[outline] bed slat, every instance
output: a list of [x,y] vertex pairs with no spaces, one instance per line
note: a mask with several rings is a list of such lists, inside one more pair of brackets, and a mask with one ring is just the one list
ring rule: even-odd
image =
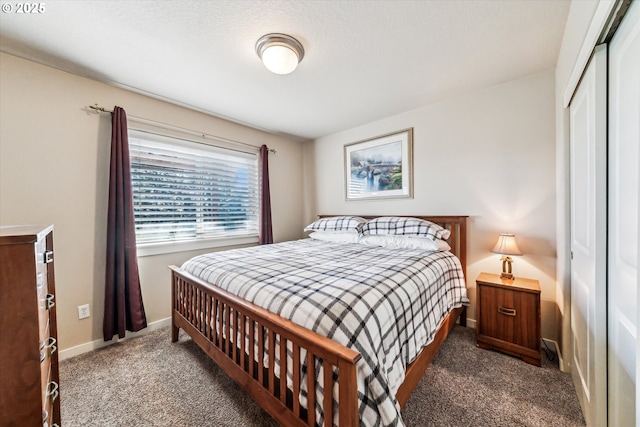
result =
[[249,316],[249,344],[248,342],[249,352],[250,356],[248,357],[249,371],[251,378],[256,378],[254,368],[253,357],[251,357],[255,355],[255,329],[257,326],[253,320]]
[[248,320],[245,314],[240,314],[240,324],[241,330],[238,339],[240,343],[240,347],[239,362],[241,367],[247,372],[247,365],[245,356],[246,352],[245,347],[246,328],[246,324]]
[[322,364],[323,368],[323,372],[324,376],[323,381],[323,387],[324,393],[323,395],[324,423],[325,426],[329,425],[333,425],[333,393],[332,395],[333,387],[333,368],[330,364],[325,361],[324,360]]
[[269,330],[268,335],[268,383],[269,391],[271,395],[275,396],[275,374],[274,370],[275,362],[275,334],[273,330]]
[[259,325],[259,330],[258,328],[259,333],[258,338],[259,343],[258,348],[258,353],[257,357],[258,361],[258,381],[261,385],[265,386],[264,369],[264,343],[265,329],[263,325]]
[[301,413],[300,409],[301,409],[299,396],[300,390],[300,373],[301,369],[300,362],[300,348],[294,341],[292,344],[292,364],[293,386],[292,401],[293,411],[296,416],[300,417]]
[[316,376],[315,367],[315,359],[314,355],[310,351],[307,354],[307,403],[308,420],[307,424],[310,426],[315,426],[315,380]]
[[280,345],[280,364],[279,368],[280,376],[280,392],[280,401],[286,405],[287,377],[287,340],[280,335],[279,347]]

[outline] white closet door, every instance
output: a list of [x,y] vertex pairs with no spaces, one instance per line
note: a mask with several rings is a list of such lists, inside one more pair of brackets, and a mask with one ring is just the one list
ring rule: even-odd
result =
[[571,324],[573,343],[572,375],[581,406],[588,426],[606,426],[607,421],[606,300],[606,213],[607,169],[606,158],[607,58],[606,45],[599,45],[596,49],[570,104],[571,227]]
[[637,335],[638,315],[638,223],[640,142],[640,2],[635,2],[625,16],[609,47],[609,172],[608,283],[609,293],[608,326],[609,330],[608,343],[609,368],[608,372],[609,426],[630,426],[637,425],[638,416],[636,412],[637,357],[638,351]]

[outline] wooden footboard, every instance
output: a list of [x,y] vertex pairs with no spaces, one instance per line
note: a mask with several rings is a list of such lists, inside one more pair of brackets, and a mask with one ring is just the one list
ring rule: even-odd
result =
[[[323,374],[322,383],[326,390],[334,390],[333,372],[337,367],[337,376],[340,426],[354,427],[359,425],[356,373],[356,362],[361,357],[359,353],[244,300],[222,289],[212,286],[172,265],[172,341],[177,341],[179,328],[183,329],[199,346],[273,417],[284,426],[316,426],[315,411],[306,409],[315,407],[316,374],[315,369],[317,360],[321,361]],[[303,379],[302,370],[301,349],[306,350],[308,405],[301,405],[299,397]],[[275,354],[276,342],[279,342],[279,372],[293,372],[292,390],[288,393],[287,381],[275,376]],[[334,407],[332,394],[328,393],[321,404],[327,421],[333,419]],[[288,363],[287,350],[289,342],[292,349],[292,364]],[[256,357],[250,357],[251,349],[257,349]]]
[[[333,393],[327,393],[317,404],[323,408],[324,420],[332,420],[336,410],[340,427],[354,427],[359,425],[356,363],[362,355],[355,351],[281,317],[175,267],[171,265],[172,275],[172,340],[177,342],[179,329],[183,329],[200,347],[275,419],[283,426],[314,426],[321,423],[316,420],[316,387],[321,384],[325,390],[338,390],[338,406],[334,406]],[[461,324],[465,324],[466,312],[463,307],[451,312],[442,323],[433,340],[408,368],[403,382],[396,396],[401,406],[405,404],[429,364],[459,317]],[[454,217],[419,217],[441,224],[453,232],[449,240],[453,251],[460,259],[466,271],[466,216]],[[300,401],[300,390],[309,390],[306,404]],[[289,385],[285,375],[276,375],[276,366],[279,373],[291,372],[292,380]],[[316,366],[322,366],[322,378],[317,379]],[[272,349],[279,349],[278,358]],[[306,365],[306,376],[302,373]],[[330,421],[325,426],[334,424]]]

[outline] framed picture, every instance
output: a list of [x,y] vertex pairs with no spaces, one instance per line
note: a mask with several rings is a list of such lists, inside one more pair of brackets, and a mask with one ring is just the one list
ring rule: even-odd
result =
[[413,198],[412,180],[413,182],[412,157],[413,127],[401,131],[345,145],[344,148],[345,166],[346,200],[380,199],[391,198]]

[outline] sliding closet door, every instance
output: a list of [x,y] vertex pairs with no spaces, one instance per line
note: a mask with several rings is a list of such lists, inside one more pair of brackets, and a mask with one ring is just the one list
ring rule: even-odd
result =
[[606,146],[607,70],[606,45],[599,45],[596,49],[570,104],[571,227],[571,324],[573,343],[572,377],[588,426],[605,426],[607,422],[606,299],[606,190]]
[[608,280],[609,296],[608,323],[609,333],[608,338],[609,426],[637,426],[636,402],[637,366],[638,347],[637,338],[638,312],[638,213],[639,205],[640,119],[640,2],[635,2],[625,16],[609,47],[609,175]]

